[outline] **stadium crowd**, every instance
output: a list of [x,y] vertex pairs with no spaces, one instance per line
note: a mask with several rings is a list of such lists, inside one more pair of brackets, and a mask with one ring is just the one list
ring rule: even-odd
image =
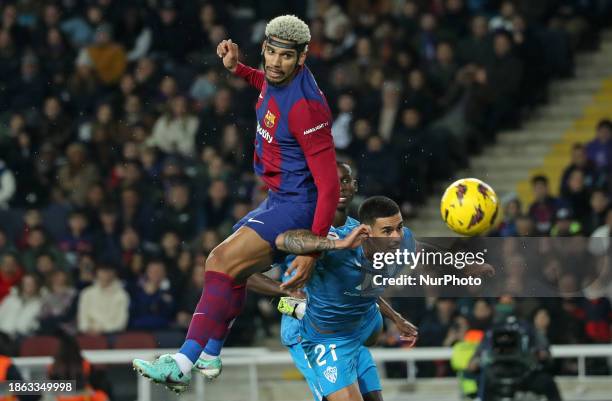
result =
[[[0,35],[0,330],[17,339],[37,333],[56,332],[110,334],[128,330],[185,330],[201,294],[205,256],[231,231],[231,226],[266,195],[252,172],[253,107],[257,94],[240,79],[227,75],[214,51],[217,43],[228,36],[241,45],[245,63],[259,65],[264,20],[287,11],[306,17],[313,33],[307,61],[334,112],[333,134],[338,155],[356,168],[361,196],[385,194],[401,202],[406,211],[423,201],[437,180],[447,179],[502,128],[516,126],[533,107],[548,100],[547,87],[551,79],[572,77],[574,52],[596,46],[598,32],[610,14],[611,1],[538,1],[454,0],[257,2],[243,1],[100,0],[43,2],[20,0],[1,2]],[[612,223],[610,208],[611,124],[603,121],[592,144],[577,145],[564,178],[560,202],[549,195],[545,176],[533,178],[537,201],[526,210],[516,201],[509,202],[498,235],[609,234]],[[507,304],[483,301],[465,303],[450,299],[398,300],[398,308],[421,327],[421,346],[451,345],[465,325],[490,324],[494,310]],[[590,313],[588,300],[577,299],[572,313],[565,304],[529,308],[535,322],[556,342],[610,342],[610,301],[603,296],[597,313]],[[248,309],[237,322],[229,343],[252,344],[256,333],[271,335],[270,323],[278,318],[268,303],[251,294]],[[569,339],[553,338],[559,323],[575,324],[576,336]],[[601,330],[592,336],[587,329],[594,318]],[[386,345],[399,346],[390,328]],[[431,374],[450,374],[441,367]]]

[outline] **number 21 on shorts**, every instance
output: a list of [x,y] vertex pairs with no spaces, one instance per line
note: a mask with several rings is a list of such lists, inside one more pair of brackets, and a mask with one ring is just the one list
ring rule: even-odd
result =
[[[327,362],[327,361],[323,359],[325,355],[326,351],[326,346],[323,344],[317,344],[314,350],[317,355],[316,362],[318,366],[324,366]],[[334,362],[338,360],[335,350],[336,348],[336,344],[330,344],[329,347],[329,351],[331,355]]]

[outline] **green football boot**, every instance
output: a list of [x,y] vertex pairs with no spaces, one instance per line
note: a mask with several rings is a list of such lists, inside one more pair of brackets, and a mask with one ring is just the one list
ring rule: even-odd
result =
[[220,356],[213,359],[204,359],[199,357],[192,369],[192,372],[197,372],[206,378],[212,380],[216,378],[221,374],[222,368],[222,362]]
[[152,362],[139,359],[135,359],[132,364],[134,368],[138,373],[154,382],[165,386],[169,389],[179,394],[185,391],[189,386],[191,379],[191,371],[186,374],[182,373],[177,363],[169,353],[162,355]]

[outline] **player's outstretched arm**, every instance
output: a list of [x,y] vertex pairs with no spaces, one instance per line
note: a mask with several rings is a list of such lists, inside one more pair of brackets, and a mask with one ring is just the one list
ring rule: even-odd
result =
[[224,67],[230,71],[230,72],[235,73],[238,65],[238,61],[239,49],[237,44],[233,43],[231,39],[220,41],[217,47],[217,55],[222,59]]
[[217,55],[222,59],[224,67],[234,74],[244,79],[252,86],[261,91],[265,80],[264,73],[261,71],[244,65],[239,62],[239,46],[230,39],[219,42],[217,49]]
[[360,245],[369,233],[367,226],[361,225],[351,232],[348,236],[343,239],[332,239],[315,235],[313,232],[304,229],[287,231],[277,236],[276,241],[277,248],[285,252],[301,255],[331,250],[337,250],[355,248]]
[[264,274],[260,273],[257,273],[250,276],[247,281],[247,288],[252,291],[253,291],[262,295],[271,296],[284,296],[289,295],[280,288],[280,282],[270,278]]
[[281,288],[281,282],[273,279],[261,273],[257,273],[249,276],[247,283],[247,288],[250,290],[263,295],[275,297],[284,297],[286,296],[296,298],[305,298],[305,294],[300,291],[292,291]]
[[415,344],[418,337],[418,328],[410,322],[403,317],[399,312],[395,311],[391,305],[383,298],[379,297],[377,301],[380,308],[381,313],[386,317],[390,319],[397,327],[401,335],[400,340],[408,341],[410,348]]

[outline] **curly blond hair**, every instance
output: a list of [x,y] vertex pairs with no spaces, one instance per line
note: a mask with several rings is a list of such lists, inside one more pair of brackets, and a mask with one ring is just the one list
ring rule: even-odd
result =
[[272,36],[284,40],[292,41],[298,44],[307,44],[311,38],[309,27],[303,20],[293,15],[283,15],[273,19],[266,24],[265,33],[266,37]]

